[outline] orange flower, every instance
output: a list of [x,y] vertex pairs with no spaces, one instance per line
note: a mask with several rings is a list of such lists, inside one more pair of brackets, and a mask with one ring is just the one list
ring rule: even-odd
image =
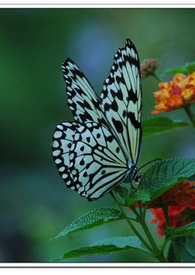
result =
[[194,73],[185,76],[179,73],[175,75],[172,81],[163,83],[159,83],[159,85],[160,91],[154,92],[154,96],[156,100],[156,103],[155,110],[152,111],[153,114],[158,114],[162,112],[167,112],[171,111],[175,109],[181,108],[184,104],[188,104],[195,103],[195,72],[192,72]]

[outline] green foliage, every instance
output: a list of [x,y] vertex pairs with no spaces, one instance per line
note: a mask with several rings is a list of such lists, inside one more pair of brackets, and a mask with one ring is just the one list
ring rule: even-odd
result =
[[[195,261],[195,235],[190,235],[192,236],[182,237],[176,238],[175,240],[180,258],[182,262],[190,263],[188,262],[194,263]],[[177,261],[174,254],[172,246],[171,245],[168,256],[168,260],[171,262],[177,262]]]
[[69,251],[64,254],[62,258],[55,259],[54,261],[59,261],[70,258],[74,257],[90,255],[106,254],[110,254],[118,252],[128,251],[134,249],[138,249],[143,251],[147,253],[147,249],[146,251],[142,246],[142,244],[138,237],[134,236],[130,236],[128,237],[115,237],[103,240],[97,242],[92,245],[79,248]]
[[129,206],[134,205],[137,201],[141,201],[146,202],[151,201],[158,197],[169,189],[169,188],[185,179],[189,178],[195,174],[195,159],[185,159],[169,159],[165,160],[157,161],[142,174],[142,178],[140,184],[137,189],[129,189],[125,187],[120,185],[114,188],[114,190],[120,197],[121,205],[125,206]]
[[107,223],[122,219],[123,218],[121,212],[113,208],[98,208],[100,209],[95,209],[91,211],[90,211],[78,218],[69,225],[65,227],[63,231],[53,238],[54,239],[55,239],[66,236],[67,234],[84,230],[98,226]]
[[148,191],[146,190],[141,190],[137,189],[131,190],[133,189],[128,190],[128,189],[120,185],[119,185],[115,187],[114,190],[120,197],[121,204],[124,206],[129,206],[133,205],[138,201],[143,201],[145,202],[150,200],[150,195]]
[[174,129],[190,126],[190,124],[179,121],[174,121],[168,118],[164,117],[157,117],[159,118],[154,118],[148,119],[143,121],[143,137],[147,137],[163,133]]
[[[150,167],[146,171],[143,175],[141,181],[140,186],[137,190],[133,189],[129,190],[123,186],[118,186],[114,189],[117,194],[122,200],[121,205],[126,206],[134,205],[136,201],[149,201],[155,199],[175,184],[195,174],[195,159],[168,159],[156,162]],[[108,254],[125,251],[133,249],[138,249],[149,253],[149,251],[141,245],[143,244],[147,248],[145,241],[139,233],[139,238],[134,236],[128,237],[117,237],[110,239],[100,241],[92,245],[82,247],[66,252],[63,257],[55,260],[56,261],[61,261],[69,258],[89,255]],[[90,211],[74,221],[73,223],[68,226],[60,233],[54,239],[65,236],[69,233],[77,232],[104,224],[110,222],[116,221],[125,218],[128,223],[130,223],[129,217],[125,217],[125,212],[121,210],[121,211],[111,208],[101,208]],[[180,250],[180,256],[183,262],[187,261],[191,263],[194,259],[194,253],[188,238],[176,238],[175,240],[179,250]],[[167,227],[167,236],[174,238],[180,236],[186,236],[191,238],[193,236],[188,236],[195,232],[195,222],[186,226],[179,228],[173,228]],[[171,246],[169,253],[169,261],[176,261],[174,253]],[[156,255],[160,255],[159,260],[163,261],[163,255],[158,253],[158,248],[155,248]],[[149,239],[153,240],[145,225],[145,232]],[[143,219],[141,219],[142,225],[146,224]],[[134,227],[132,227],[134,231],[138,233]]]
[[180,182],[186,179],[195,174],[195,159],[186,159],[182,158],[180,159],[170,159],[159,161],[158,161],[154,164],[143,174],[140,185],[140,190],[144,190],[150,194],[150,199],[152,200],[158,197],[163,193],[166,191],[175,184]]
[[195,70],[195,62],[188,62],[190,63],[186,63],[183,67],[178,67],[173,69],[169,69],[164,72],[163,75],[167,75],[171,74],[180,73],[185,74],[185,75],[193,73]]
[[142,174],[142,178],[137,190],[135,189],[128,190],[126,187],[120,185],[115,187],[114,191],[120,196],[122,204],[128,206],[134,205],[138,201],[145,201],[143,202],[151,201],[158,197],[169,189],[169,188],[185,179],[189,178],[195,174],[195,159],[185,159],[169,159],[165,160],[157,161]]
[[141,190],[137,190],[137,192],[135,192],[131,190],[129,196],[126,201],[126,204],[129,205],[134,205],[137,201],[141,201],[145,202],[150,201],[150,195],[148,191],[147,190],[143,190],[139,189]]
[[126,198],[130,197],[129,196],[129,192],[128,188],[127,188],[123,186],[122,185],[121,183],[120,185],[117,185],[116,188],[115,186],[113,190],[119,195],[121,199],[126,200]]
[[168,236],[176,237],[187,236],[195,234],[195,222],[193,222],[185,226],[177,228],[169,227],[167,227],[166,231],[164,232],[166,232]]

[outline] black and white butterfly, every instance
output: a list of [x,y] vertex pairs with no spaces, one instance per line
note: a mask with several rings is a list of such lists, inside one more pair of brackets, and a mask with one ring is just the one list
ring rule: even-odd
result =
[[140,65],[137,51],[133,43],[128,38],[125,45],[117,51],[114,57],[114,62],[111,68],[110,73],[103,85],[103,90],[99,98],[95,92],[87,79],[76,64],[69,58],[63,63],[62,68],[66,85],[68,100],[68,105],[74,116],[74,122],[63,122],[57,125],[54,135],[52,145],[53,153],[53,157],[60,175],[68,187],[90,200],[97,199],[109,192],[113,187],[123,182],[139,181],[140,174],[136,167],[139,158],[140,152],[142,132],[141,122],[142,118],[142,98],[140,70]]

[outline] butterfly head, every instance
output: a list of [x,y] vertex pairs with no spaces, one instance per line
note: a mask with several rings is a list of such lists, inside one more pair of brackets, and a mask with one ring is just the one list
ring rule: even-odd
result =
[[135,182],[139,182],[141,179],[141,173],[140,172],[135,165],[131,168],[133,168],[132,171],[132,175],[131,179],[135,181]]
[[141,174],[139,170],[137,168],[135,164],[132,164],[129,160],[128,167],[126,178],[124,182],[133,182],[131,181],[139,182],[141,179]]

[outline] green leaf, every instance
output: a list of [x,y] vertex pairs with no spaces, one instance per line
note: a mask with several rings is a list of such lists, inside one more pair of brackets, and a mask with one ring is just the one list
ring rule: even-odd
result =
[[132,190],[129,195],[129,196],[125,201],[125,205],[128,206],[134,205],[137,201],[141,201],[143,202],[150,201],[150,193],[146,190],[139,190],[139,189],[135,192]]
[[170,235],[174,237],[187,236],[194,234],[195,234],[195,222],[193,222],[185,226],[177,228],[169,227],[168,226],[165,232],[170,236]]
[[186,63],[183,67],[178,67],[173,69],[169,69],[165,71],[162,75],[166,75],[170,74],[181,73],[186,75],[189,74],[193,73],[195,70],[195,62],[188,62],[190,63]]
[[[181,260],[181,262],[194,263],[195,261],[195,235],[190,235],[192,236],[182,237],[176,238],[175,240],[178,252],[180,256]],[[169,251],[168,256],[168,260],[171,262],[177,262],[177,260],[176,260],[172,246],[171,245]]]
[[195,159],[186,159],[183,158],[179,159],[169,159],[155,162],[143,175],[140,184],[140,190],[145,190],[149,192],[152,200],[158,197],[163,193],[166,191],[175,184],[180,182],[186,179],[195,174]]
[[59,258],[53,261],[58,261],[74,257],[90,255],[109,254],[120,252],[127,251],[134,249],[138,249],[143,251],[147,253],[149,253],[146,249],[142,247],[142,244],[138,237],[134,236],[130,236],[126,237],[115,237],[97,242],[92,245],[78,248],[67,252],[64,254],[62,258]]
[[[145,201],[145,202],[150,200],[150,194],[147,190],[131,189],[129,190],[121,185],[119,185],[114,188],[114,191],[121,197],[122,201],[123,202],[120,202],[120,206],[121,205],[129,207],[133,205],[138,201]],[[137,188],[139,188],[138,186]]]
[[122,184],[121,184],[119,185],[116,186],[116,188],[115,186],[113,190],[124,200],[127,198],[128,198],[129,194],[129,191],[126,187],[122,186]]
[[157,117],[159,118],[154,118],[148,119],[143,121],[143,137],[147,137],[163,133],[171,130],[189,126],[191,125],[180,121],[172,121],[171,119],[164,117]]
[[118,220],[123,219],[121,212],[113,208],[100,208],[98,209],[97,209],[90,211],[78,218],[69,225],[65,227],[63,231],[53,238],[51,239],[56,239],[64,236],[70,233],[76,232],[84,230],[95,227],[100,225]]

